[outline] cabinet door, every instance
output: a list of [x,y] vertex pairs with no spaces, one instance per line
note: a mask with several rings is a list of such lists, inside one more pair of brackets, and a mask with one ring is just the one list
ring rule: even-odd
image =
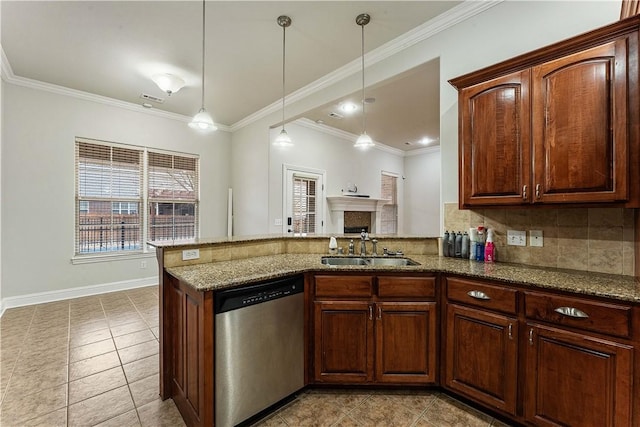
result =
[[358,383],[372,381],[373,363],[373,304],[363,301],[348,302],[336,301],[316,301],[314,305],[314,323],[315,327],[314,340],[314,364],[315,378],[316,382],[349,383]]
[[532,87],[532,124],[534,155],[533,202],[563,203],[572,202],[613,202],[628,199],[627,176],[629,172],[627,124],[628,118],[627,39],[623,38],[612,42],[549,62],[533,68]]
[[375,376],[376,382],[385,383],[434,383],[436,379],[436,359],[437,351],[436,328],[437,324],[436,303],[432,302],[409,303],[403,302],[380,302],[375,305],[376,313],[376,341]]
[[535,324],[529,324],[526,348],[525,413],[526,420],[540,426],[616,427],[631,426],[632,372],[632,363],[633,351],[632,347],[613,342]]
[[446,366],[445,383],[448,388],[466,395],[471,398],[501,410],[512,415],[516,414],[518,350],[518,334],[517,319],[486,311],[448,304],[447,309],[447,329],[445,359]]
[[459,165],[460,187],[460,202],[463,207],[483,205],[514,205],[530,203],[530,191],[528,187],[530,178],[530,115],[529,90],[530,70],[524,70],[461,90],[459,95],[460,111],[459,125],[460,141]]

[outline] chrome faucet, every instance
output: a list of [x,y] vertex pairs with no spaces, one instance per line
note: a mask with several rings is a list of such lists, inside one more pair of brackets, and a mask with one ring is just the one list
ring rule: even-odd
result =
[[362,237],[360,244],[360,256],[366,256],[366,242],[364,237]]

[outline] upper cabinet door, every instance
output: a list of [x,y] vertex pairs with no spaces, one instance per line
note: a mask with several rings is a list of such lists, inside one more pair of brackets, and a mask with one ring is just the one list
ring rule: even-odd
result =
[[628,41],[626,37],[533,67],[532,72],[532,127],[534,154],[533,202],[556,203],[607,202],[623,201],[628,198],[628,101],[628,65],[627,61]]
[[528,187],[530,178],[530,111],[529,92],[530,70],[524,70],[469,87],[462,90],[459,95],[460,113],[460,159],[459,166],[461,207],[490,205],[514,205],[530,203],[530,191]]

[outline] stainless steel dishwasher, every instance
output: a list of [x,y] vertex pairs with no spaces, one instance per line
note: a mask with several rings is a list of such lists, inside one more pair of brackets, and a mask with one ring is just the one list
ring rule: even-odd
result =
[[215,299],[215,422],[217,427],[230,427],[239,424],[291,395],[304,387],[304,311],[303,276],[298,276],[244,287],[216,292]]

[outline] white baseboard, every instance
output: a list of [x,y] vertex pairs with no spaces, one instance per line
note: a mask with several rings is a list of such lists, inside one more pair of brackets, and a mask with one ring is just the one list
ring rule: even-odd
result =
[[0,302],[0,317],[6,309],[69,299],[95,295],[118,291],[131,289],[158,284],[158,276],[101,284],[60,290],[36,293],[12,297],[3,298]]

